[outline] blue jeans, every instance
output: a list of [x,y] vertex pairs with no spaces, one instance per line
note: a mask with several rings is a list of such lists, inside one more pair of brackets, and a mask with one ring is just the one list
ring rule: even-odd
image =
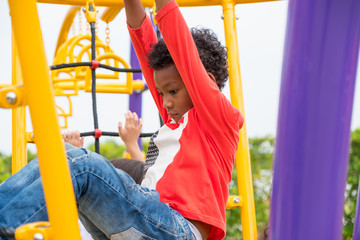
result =
[[[161,202],[157,191],[144,188],[136,184],[129,175],[121,170],[114,168],[110,162],[98,154],[66,144],[67,154],[75,196],[78,208],[79,217],[85,227],[94,239],[175,239],[192,239],[191,231],[187,220],[167,205]],[[38,166],[38,160],[34,159],[22,169],[0,185],[0,226],[15,228],[23,224],[38,221],[48,221],[46,206]]]

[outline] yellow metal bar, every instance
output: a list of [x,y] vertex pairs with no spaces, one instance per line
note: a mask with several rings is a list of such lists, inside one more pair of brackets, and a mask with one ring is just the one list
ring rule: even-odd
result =
[[103,13],[101,17],[99,18],[103,21],[107,23],[109,23],[116,17],[123,7],[123,6],[119,7],[106,8]]
[[[12,110],[12,174],[14,174],[26,165],[27,161],[26,140],[26,127],[25,106],[21,106]],[[12,34],[12,85],[19,85],[23,84],[22,77],[16,44],[14,38],[14,34]]]
[[[113,82],[115,83],[105,83],[97,82],[97,83],[96,87],[97,93],[99,88],[107,89],[109,93],[127,93],[129,92],[128,88],[125,83]],[[74,88],[74,84],[73,80],[68,82],[57,82],[55,86],[55,88],[63,90],[73,90]],[[140,91],[144,90],[144,82],[141,80],[133,80],[132,87],[131,89],[134,91]],[[85,90],[85,85],[84,81],[79,82],[77,83],[79,91],[80,90]]]
[[[177,0],[178,5],[181,7],[186,7],[207,6],[222,5],[228,0]],[[42,3],[60,4],[69,5],[79,5],[83,6],[86,5],[87,0],[37,0],[37,2]],[[99,6],[118,7],[123,8],[124,4],[123,5],[123,1],[115,0],[95,0],[94,3],[95,5]],[[274,1],[278,1],[276,0],[234,0],[233,2],[236,4],[252,3],[265,2]],[[150,7],[154,6],[154,0],[142,0],[143,6],[146,7]]]
[[49,74],[49,66],[47,65],[36,4],[36,0],[8,0],[11,18],[23,76],[24,85],[27,92],[26,100],[29,106],[37,146],[40,169],[49,218],[54,240],[62,240],[66,239],[81,240],[79,231],[77,210],[69,170],[66,159],[65,151],[61,136],[55,108],[55,102]]
[[0,88],[12,86],[11,85],[10,83],[0,83]]
[[[237,172],[239,193],[242,198],[241,215],[241,220],[243,232],[243,240],[253,240],[257,239],[257,231],[255,210],[254,201],[251,169],[249,147],[246,129],[246,120],[243,127],[240,131],[240,139],[237,153],[236,154],[236,168]],[[227,48],[229,49],[228,55],[229,67],[229,71],[230,91],[232,104],[239,109],[245,118],[245,116],[242,86],[240,71],[238,43],[235,19],[235,1],[229,0],[225,0],[223,6],[224,22],[225,36]]]

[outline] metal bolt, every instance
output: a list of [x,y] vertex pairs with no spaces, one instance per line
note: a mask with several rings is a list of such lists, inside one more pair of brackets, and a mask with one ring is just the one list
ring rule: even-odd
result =
[[[224,14],[222,14],[221,17],[222,20],[224,20]],[[239,20],[239,17],[237,16],[234,17],[236,18],[234,19]]]
[[41,233],[37,233],[35,234],[34,235],[34,240],[44,240],[44,238],[42,234]]
[[6,95],[6,99],[9,104],[15,104],[17,101],[17,96],[15,92],[11,91],[12,92],[8,92]]
[[240,202],[240,198],[239,197],[235,197],[234,199],[233,197],[233,201],[235,204],[239,204]]

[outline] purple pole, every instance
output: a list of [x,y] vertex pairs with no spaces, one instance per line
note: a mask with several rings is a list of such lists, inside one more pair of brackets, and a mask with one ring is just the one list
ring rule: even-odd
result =
[[[140,118],[141,118],[142,102],[142,96],[141,92],[138,92],[134,91],[133,94],[130,95],[129,100],[129,108],[132,112],[136,112],[139,117]],[[131,51],[130,59],[130,63],[133,69],[134,68],[140,68],[140,64],[137,57],[132,43],[131,42],[130,53]],[[133,73],[133,79],[136,80],[141,80],[142,78],[142,73]],[[140,148],[141,150],[142,148],[142,143],[140,137],[138,140],[138,144]]]
[[270,222],[270,239],[277,240],[298,240],[319,239],[324,240],[341,239],[342,233],[342,221],[350,139],[350,127],[354,89],[359,48],[360,24],[360,0],[289,0],[287,32],[282,77],[274,167],[274,174]]

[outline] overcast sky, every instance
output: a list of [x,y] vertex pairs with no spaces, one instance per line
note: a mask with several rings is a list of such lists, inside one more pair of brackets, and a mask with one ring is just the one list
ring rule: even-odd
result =
[[[243,85],[247,130],[249,137],[258,136],[263,136],[268,134],[275,135],[276,130],[283,50],[284,43],[287,12],[287,1],[246,4],[236,6],[237,28],[242,81]],[[64,18],[69,8],[68,6],[45,4],[38,4],[39,13],[46,52],[49,64],[51,66],[59,32]],[[128,96],[116,94],[98,94],[98,109],[100,129],[104,131],[116,131],[117,122],[123,120],[123,114],[128,110]],[[223,22],[221,18],[223,8],[217,7],[181,8],[189,27],[201,26],[213,29],[221,41],[225,44]],[[0,1],[0,82],[11,82],[11,26],[7,1]],[[91,104],[91,98],[89,93],[81,93],[80,95],[72,98],[73,104],[73,117],[69,119],[69,128],[84,131],[91,131],[93,127]],[[110,24],[110,47],[121,57],[129,61],[129,38],[126,28],[124,10]],[[11,153],[11,110],[5,109],[0,109],[0,152]],[[159,126],[156,110],[149,93],[145,93],[142,112],[144,125],[143,132],[155,131]],[[360,126],[360,90],[357,86],[354,102],[354,108],[352,124],[352,129]],[[99,23],[99,37],[105,42],[105,24]],[[28,120],[27,129],[31,130],[31,122]],[[93,140],[90,137],[85,144],[90,144]],[[229,97],[228,87],[223,92]],[[58,104],[65,104],[61,99]]]

